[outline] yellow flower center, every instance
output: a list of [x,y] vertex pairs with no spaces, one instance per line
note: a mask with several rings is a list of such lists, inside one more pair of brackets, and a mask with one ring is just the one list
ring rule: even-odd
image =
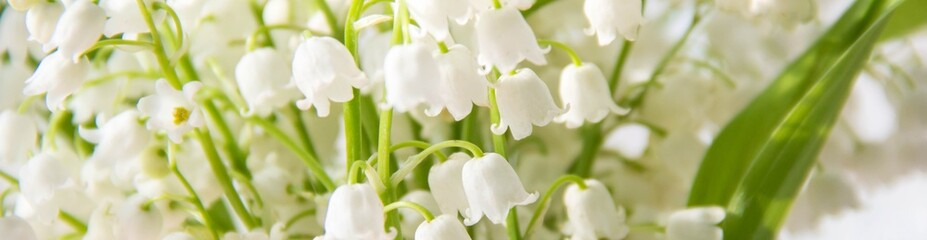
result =
[[173,112],[173,118],[174,118],[173,122],[175,125],[179,125],[183,123],[189,119],[190,115],[190,110],[187,109],[183,107],[176,107]]

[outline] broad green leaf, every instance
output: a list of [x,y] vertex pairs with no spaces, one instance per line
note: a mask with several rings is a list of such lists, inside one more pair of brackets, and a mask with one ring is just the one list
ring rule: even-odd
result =
[[927,28],[927,1],[923,0],[907,0],[899,6],[886,25],[885,29],[880,37],[880,41],[885,40],[889,40],[907,35],[915,31]]
[[856,77],[869,55],[890,13],[900,1],[859,0],[847,10],[838,22],[801,56],[785,69],[781,75],[760,95],[743,110],[723,129],[707,152],[694,182],[688,206],[718,205],[728,207],[728,217],[723,224],[726,239],[773,239],[784,217],[813,166],[821,146],[837,118]]

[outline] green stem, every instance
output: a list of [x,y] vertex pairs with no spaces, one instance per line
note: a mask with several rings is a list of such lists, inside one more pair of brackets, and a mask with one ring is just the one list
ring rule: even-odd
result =
[[[343,35],[342,30],[339,26],[335,15],[331,8],[328,4],[326,0],[314,0],[316,5],[322,12],[331,31],[332,36],[337,39],[340,40],[339,38]],[[352,21],[347,21],[346,24],[353,25],[353,21],[356,21],[356,18]]]
[[361,11],[362,13],[367,11],[368,9],[376,4],[381,3],[391,3],[394,1],[392,0],[369,0],[371,1],[367,1],[363,6]]
[[494,9],[500,9],[502,8],[502,4],[501,4],[500,0],[492,0],[493,8]]
[[390,144],[392,119],[393,115],[393,110],[390,106],[381,111],[379,127],[378,148],[378,157],[377,170],[380,176],[381,181],[385,182],[389,181],[391,172],[390,167]]
[[180,18],[176,11],[166,3],[162,2],[154,2],[152,6],[156,9],[161,9],[165,10],[170,17],[173,23],[175,31],[177,32],[175,42],[178,47],[183,45],[184,41],[184,32]]
[[324,186],[327,190],[331,191],[335,189],[335,185],[318,160],[301,147],[291,138],[269,121],[256,117],[250,117],[248,120],[259,125],[261,127],[269,134],[275,138],[300,157],[309,169]]
[[529,238],[532,231],[537,224],[541,223],[542,217],[545,213],[553,194],[563,185],[569,183],[573,183],[577,185],[579,189],[584,190],[588,187],[585,182],[584,178],[574,175],[564,175],[554,181],[542,197],[529,222],[525,233],[525,237]]
[[[490,116],[491,124],[496,125],[500,123],[501,119],[497,102],[495,89],[491,87],[487,90],[489,91],[488,95],[490,104]],[[506,156],[505,151],[505,138],[504,133],[499,135],[493,134],[492,135],[493,150],[497,153],[503,156]]]
[[522,13],[526,18],[536,12],[543,7],[555,1],[556,0],[537,0],[529,9],[522,11]]
[[143,0],[136,0],[137,3],[152,37],[153,51],[157,61],[164,74],[165,79],[169,83],[176,89],[181,89],[182,85],[177,74],[172,66],[170,66],[170,62],[167,57],[165,49],[158,30],[147,6]]
[[305,210],[295,215],[286,221],[284,227],[284,231],[286,231],[298,221],[304,218],[315,215],[317,211],[315,208],[311,209]]
[[53,150],[57,148],[57,144],[55,138],[61,128],[66,124],[68,124],[72,114],[68,111],[59,111],[52,114],[50,122],[48,128],[46,132],[42,138],[43,145]]
[[[9,174],[4,171],[0,170],[0,178],[1,178],[8,182],[11,186],[16,187],[20,186],[19,185],[19,183],[18,179],[13,176]],[[1,212],[0,212],[1,215],[3,213]]]
[[538,41],[537,39],[538,44],[544,44],[552,46],[560,49],[565,51],[568,54],[572,61],[575,66],[581,66],[582,62],[578,55],[572,48],[565,44],[561,42],[551,40],[543,39],[539,39]]
[[637,107],[642,105],[652,86],[657,85],[657,80],[664,72],[670,61],[675,57],[678,52],[685,44],[700,21],[702,19],[696,9],[688,28],[684,34],[671,48],[661,59],[648,80],[642,85],[643,89],[635,96],[631,98],[628,105],[632,109],[637,109]]
[[305,146],[305,149],[313,158],[318,159],[318,156],[312,140],[309,133],[309,130],[306,126],[302,115],[302,111],[292,104],[290,106],[290,110],[294,113],[295,119],[293,120],[293,124],[297,132],[297,135]]
[[434,219],[434,215],[426,208],[417,203],[405,201],[397,201],[399,202],[394,202],[385,206],[384,209],[384,213],[391,212],[389,211],[395,210],[402,207],[407,208],[413,209],[419,213],[424,217],[426,222],[430,222]]
[[[256,0],[250,0],[250,8],[253,16],[258,26],[266,26],[263,18],[263,12],[264,6]],[[264,46],[274,48],[275,44],[271,35],[269,31],[263,31],[264,39]]]
[[170,143],[168,145],[167,153],[170,171],[176,176],[183,186],[186,191],[190,194],[191,201],[195,206],[202,216],[204,221],[204,225],[208,228],[213,239],[218,240],[220,237],[216,229],[214,222],[211,218],[211,216],[203,204],[201,199],[192,186],[179,170],[176,159],[174,155],[174,144]]
[[106,39],[99,41],[88,49],[84,51],[84,55],[85,54],[89,53],[97,49],[109,46],[117,46],[121,45],[126,46],[132,46],[148,48],[152,48],[155,46],[151,42],[139,41],[135,40],[115,39]]
[[634,44],[634,42],[626,39],[623,42],[618,59],[616,60],[615,65],[611,74],[609,78],[609,88],[614,94],[619,89],[617,89],[622,71],[627,61],[629,55]]
[[139,78],[147,79],[155,79],[159,77],[157,73],[142,71],[121,71],[117,72],[114,72],[107,74],[101,76],[93,79],[88,80],[81,88],[87,88],[103,84],[107,82],[121,77],[125,77],[128,79],[141,79]]
[[469,142],[458,140],[449,140],[430,146],[419,153],[410,157],[403,166],[394,173],[390,179],[390,186],[396,186],[424,160],[430,155],[435,153],[445,148],[456,147],[465,149],[471,152],[474,157],[481,157],[484,155],[482,150],[477,146]]
[[[354,88],[352,93],[354,97],[343,105],[344,111],[343,111],[346,151],[346,167],[350,167],[351,163],[355,160],[360,160],[363,145],[362,140],[362,125],[360,121],[360,102],[361,98],[359,89]],[[344,42],[346,47],[354,58],[356,64],[358,64],[359,58],[357,52],[357,34],[353,23],[358,19],[364,0],[353,0],[345,24],[344,31]]]
[[235,139],[235,137],[227,123],[223,119],[221,114],[214,102],[208,100],[202,104],[206,112],[210,117],[225,141],[224,146],[226,150],[231,157],[231,164],[233,169],[249,179],[252,177],[250,171],[247,167],[246,159],[246,155],[242,149],[238,145]]
[[[396,144],[390,147],[388,151],[393,152],[399,149],[409,147],[415,147],[421,149],[426,149],[431,146],[429,143],[422,141],[414,140],[410,140],[412,141],[407,141]],[[442,162],[447,160],[447,156],[443,153],[439,151],[434,153]]]
[[251,215],[247,210],[242,200],[234,187],[230,176],[226,169],[225,165],[222,161],[209,133],[208,129],[197,129],[195,132],[197,137],[201,144],[210,166],[230,204],[245,227],[249,230],[256,227],[255,221]]
[[359,173],[364,170],[367,166],[369,166],[366,161],[361,160],[357,160],[353,162],[349,168],[349,171],[347,175],[347,180],[348,184],[354,184],[358,183],[359,179]]
[[64,210],[59,210],[58,215],[59,219],[60,219],[66,224],[70,226],[80,233],[86,233],[88,228],[86,224],[82,221],[72,214]]

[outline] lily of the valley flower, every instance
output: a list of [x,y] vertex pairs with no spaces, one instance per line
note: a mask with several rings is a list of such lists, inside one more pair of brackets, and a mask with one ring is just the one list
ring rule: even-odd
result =
[[559,90],[561,99],[567,111],[556,119],[559,122],[566,122],[567,128],[576,128],[582,125],[584,121],[593,122],[598,122],[605,118],[609,113],[626,114],[628,110],[618,107],[612,99],[605,77],[596,65],[589,63],[585,63],[579,66],[573,65],[569,65],[562,71]]
[[235,72],[236,79],[241,93],[248,105],[248,114],[256,114],[260,116],[267,116],[275,109],[284,106],[296,97],[291,84],[291,69],[284,56],[272,49],[268,48],[260,48],[243,56],[236,67]]
[[586,180],[587,189],[581,189],[575,184],[568,187],[564,194],[564,204],[566,208],[572,233],[571,239],[578,240],[617,239],[622,239],[628,234],[629,230],[625,223],[625,213],[623,208],[615,206],[611,195],[601,182],[594,180]]
[[63,102],[65,98],[75,92],[83,83],[90,68],[90,64],[85,57],[75,62],[67,58],[61,51],[57,51],[44,58],[33,75],[26,81],[26,85],[23,91],[24,95],[34,95],[46,93],[46,102],[47,108],[51,111],[56,111],[64,108]]
[[103,32],[106,19],[105,13],[103,9],[88,0],[75,0],[65,7],[64,12],[60,18],[54,33],[50,41],[50,45],[45,45],[45,50],[50,50],[55,47],[67,57],[73,59],[76,63],[83,53],[97,42]]
[[367,84],[367,76],[358,69],[351,54],[345,46],[331,37],[311,37],[300,44],[296,50],[293,62],[293,74],[297,87],[307,98],[297,101],[297,105],[300,109],[307,110],[315,105],[318,116],[323,117],[328,116],[330,108],[330,101],[339,102],[346,102],[353,99],[353,88],[361,88]]
[[28,11],[26,15],[26,26],[30,35],[28,39],[43,44],[48,44],[54,33],[59,20],[65,8],[60,4],[52,2],[44,2],[35,6]]
[[393,239],[396,234],[394,228],[389,232],[384,232],[383,227],[385,223],[384,210],[384,206],[372,186],[368,184],[351,184],[349,185],[343,185],[337,188],[332,195],[326,212],[324,225],[325,235],[316,238],[316,240],[348,240],[355,239],[386,240]]
[[478,54],[478,63],[487,68],[496,67],[503,73],[507,73],[515,69],[518,63],[527,60],[538,65],[546,65],[545,52],[537,43],[537,39],[533,31],[519,11],[513,8],[502,8],[482,12],[478,16],[475,27],[479,49]]
[[584,4],[584,13],[591,26],[586,30],[587,34],[596,34],[599,45],[603,46],[611,43],[619,33],[628,40],[632,41],[636,39],[638,30],[642,20],[642,0],[586,0]]
[[517,140],[522,139],[528,136],[532,133],[532,125],[542,126],[546,125],[563,111],[556,106],[550,93],[549,89],[533,70],[527,68],[519,70],[513,75],[505,75],[499,78],[499,82],[495,85],[498,106],[501,119],[500,124],[491,126],[492,132],[497,135],[505,134],[506,129],[510,129],[513,137]]
[[433,166],[430,170],[428,177],[428,181],[432,194],[442,213],[447,214],[456,215],[459,211],[465,218],[469,217],[467,210],[470,206],[466,196],[462,180],[462,175],[463,167],[471,157],[463,153],[454,153],[444,162]]
[[438,90],[441,76],[437,63],[428,48],[419,43],[413,43],[408,45],[394,46],[388,52],[384,63],[386,94],[386,102],[400,112],[406,112],[423,105],[427,107],[426,112],[436,114],[440,112],[442,99]]
[[700,207],[687,209],[675,212],[670,215],[666,228],[666,235],[668,240],[719,240],[723,238],[723,230],[717,226],[725,217],[725,212],[723,208],[719,207]]
[[[0,112],[0,132],[5,133],[0,136],[0,163],[5,167],[10,167],[13,169],[19,168],[20,164],[25,162],[29,154],[35,147],[38,130],[34,120],[25,115],[21,115],[14,111],[7,110]],[[8,171],[12,169],[0,168]]]
[[148,200],[139,195],[135,195],[122,202],[116,211],[114,231],[115,240],[116,239],[159,240],[162,232],[162,225],[164,222],[158,209],[156,209],[154,204],[147,204]]
[[[488,106],[487,90],[490,85],[484,76],[481,76],[478,71],[478,67],[469,49],[462,45],[456,45],[449,48],[447,53],[443,53],[436,56],[438,66],[441,71],[441,80],[440,91],[442,98],[442,103],[449,113],[453,116],[455,120],[460,121],[471,112],[474,104],[481,106]],[[429,115],[438,115],[433,112]]]
[[415,239],[424,240],[470,240],[471,238],[468,234],[463,224],[457,219],[456,215],[444,214],[435,218],[431,221],[422,222],[415,232]]
[[407,0],[407,5],[411,16],[418,24],[421,28],[429,33],[439,41],[445,41],[449,36],[448,19],[451,19],[462,25],[468,21],[471,13],[471,8],[468,6],[467,1],[459,0]]
[[203,85],[199,82],[191,82],[184,85],[182,91],[179,91],[170,86],[164,79],[160,79],[155,83],[156,95],[147,96],[140,99],[137,106],[142,115],[150,117],[146,125],[149,130],[162,130],[166,131],[169,138],[176,143],[181,143],[183,140],[183,134],[196,128],[204,125],[204,118],[199,108],[194,99],[197,92]]
[[494,153],[488,153],[482,157],[467,161],[462,170],[462,182],[470,207],[467,211],[466,218],[464,222],[468,226],[476,224],[484,215],[494,224],[500,224],[504,222],[511,208],[517,206],[530,204],[536,201],[538,197],[537,193],[528,194],[521,181],[512,167],[501,155]]

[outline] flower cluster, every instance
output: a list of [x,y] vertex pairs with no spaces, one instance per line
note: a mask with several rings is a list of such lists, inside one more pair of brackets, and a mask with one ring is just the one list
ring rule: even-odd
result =
[[[795,53],[778,54],[778,49],[764,49],[753,55],[737,52],[755,47],[724,31],[737,21],[736,31],[755,31],[758,25],[806,36],[824,29],[803,24],[818,19],[815,1],[796,0],[772,1],[753,0],[677,1],[607,0],[562,1],[528,0],[188,0],[9,0],[0,2],[0,179],[0,239],[302,239],[341,240],[368,239],[693,239],[722,240],[721,223],[736,210],[718,206],[685,206],[684,201],[697,161],[722,124],[742,105],[734,104],[766,83],[743,79],[766,78],[775,73],[759,66],[773,62],[780,65]],[[895,134],[897,117],[880,84],[862,79],[851,97],[847,129],[868,144],[885,141]],[[731,50],[718,45],[737,45],[742,50]],[[804,46],[814,40],[801,38]]]

